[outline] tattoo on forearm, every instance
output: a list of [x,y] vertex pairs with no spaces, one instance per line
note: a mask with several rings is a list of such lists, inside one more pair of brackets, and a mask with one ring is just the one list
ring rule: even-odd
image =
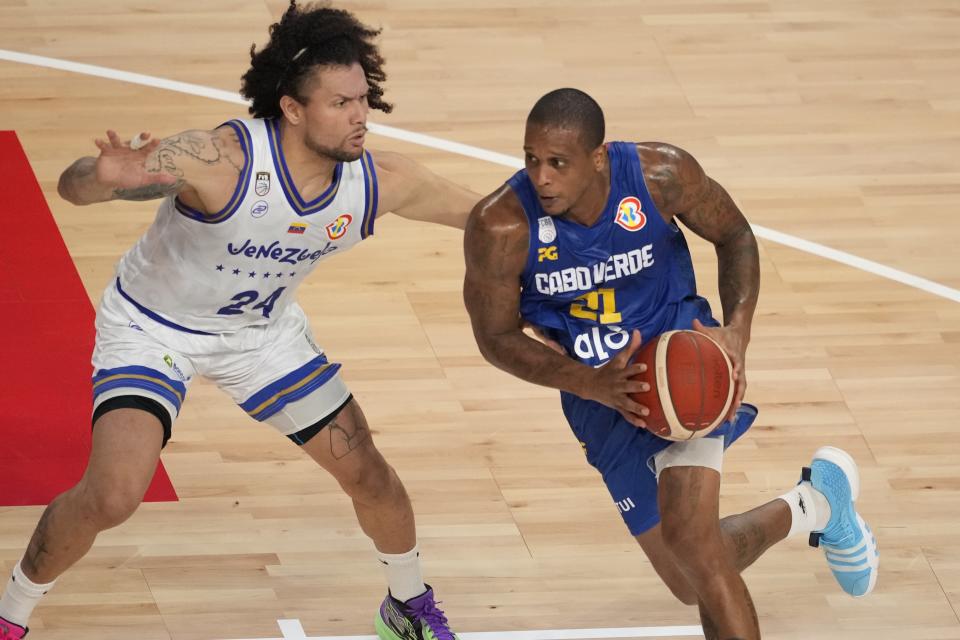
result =
[[142,201],[160,198],[178,193],[186,183],[184,171],[180,163],[184,157],[211,166],[226,162],[240,175],[241,169],[227,151],[224,137],[231,138],[236,142],[236,133],[231,130],[211,133],[196,131],[190,131],[165,139],[157,151],[148,158],[145,169],[149,173],[165,173],[179,178],[175,183],[152,185],[130,189],[116,189],[111,196],[115,199]]
[[119,199],[133,201],[146,201],[165,197],[177,193],[186,182],[181,179],[172,184],[157,184],[131,189],[115,189],[112,195],[113,199]]
[[729,320],[738,308],[745,306],[752,312],[757,302],[760,277],[758,247],[751,230],[747,227],[731,240],[717,247],[719,276],[718,281],[719,293],[725,320]]
[[750,226],[725,190],[713,180],[708,178],[707,188],[699,202],[689,210],[678,215],[684,224],[698,235],[712,242],[716,248],[719,269],[718,284],[724,318],[727,322],[738,309],[745,307],[752,314],[757,302],[760,278],[758,246]]

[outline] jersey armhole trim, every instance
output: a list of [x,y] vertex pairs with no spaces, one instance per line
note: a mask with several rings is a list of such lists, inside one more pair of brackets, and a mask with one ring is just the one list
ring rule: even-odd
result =
[[374,161],[369,151],[363,151],[362,166],[364,181],[365,203],[365,211],[361,226],[361,239],[365,239],[374,233],[374,226],[378,211],[378,201],[379,195],[378,180]]
[[244,155],[244,164],[239,176],[233,194],[225,207],[216,213],[206,214],[183,203],[178,197],[174,197],[174,206],[177,211],[186,217],[207,224],[214,224],[225,221],[234,214],[245,197],[249,182],[252,165],[252,141],[249,133],[244,125],[239,120],[231,120],[219,126],[226,125],[232,127],[237,135]]

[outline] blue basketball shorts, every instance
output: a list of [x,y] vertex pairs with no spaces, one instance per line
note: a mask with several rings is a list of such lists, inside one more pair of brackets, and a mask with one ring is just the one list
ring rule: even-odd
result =
[[[599,471],[623,519],[632,535],[640,535],[657,525],[660,520],[657,496],[657,478],[653,463],[656,455],[675,443],[658,437],[646,430],[630,424],[615,410],[598,403],[580,398],[572,394],[562,393],[561,400],[563,409],[571,428],[583,447],[589,463]],[[734,419],[723,424],[706,438],[723,438],[723,449],[727,448],[751,427],[758,413],[757,407],[744,403],[740,407]]]

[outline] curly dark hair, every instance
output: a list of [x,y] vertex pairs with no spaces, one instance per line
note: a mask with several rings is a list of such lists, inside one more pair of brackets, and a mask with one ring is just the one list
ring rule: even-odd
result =
[[383,68],[384,60],[373,40],[381,32],[363,25],[351,12],[329,7],[327,3],[313,3],[300,7],[292,0],[289,7],[278,22],[269,27],[270,42],[257,53],[255,44],[251,46],[251,68],[242,76],[241,94],[252,102],[249,111],[255,118],[281,117],[280,98],[286,94],[305,104],[302,92],[305,84],[317,65],[349,65],[360,63],[369,85],[368,102],[370,108],[390,113],[393,105],[384,101],[381,83],[387,79]]

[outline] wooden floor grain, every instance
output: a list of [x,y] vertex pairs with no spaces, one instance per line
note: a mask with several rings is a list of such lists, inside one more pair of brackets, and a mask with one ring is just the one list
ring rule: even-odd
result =
[[[608,112],[608,139],[665,140],[687,148],[732,193],[753,222],[959,289],[960,103],[960,9],[955,0],[808,0],[647,0],[468,2],[461,0],[362,1],[341,3],[382,29],[394,115],[373,117],[380,123],[519,156],[524,117],[537,97],[558,86],[576,86],[593,94]],[[299,293],[319,341],[337,361],[415,502],[426,574],[461,632],[697,624],[696,612],[673,602],[626,531],[597,475],[587,466],[550,390],[525,385],[485,365],[473,341],[459,293],[463,270],[459,233],[386,217],[378,221],[376,238],[320,267]],[[960,640],[960,431],[960,307],[955,302],[773,242],[761,240],[762,293],[749,354],[750,400],[762,408],[752,434],[732,449],[724,466],[723,513],[747,509],[787,490],[817,445],[842,445],[858,459],[863,477],[861,508],[880,540],[883,567],[876,593],[861,601],[841,594],[820,555],[795,539],[778,546],[746,573],[766,635],[775,640]],[[195,384],[163,458],[181,502],[146,505],[127,523],[102,535],[90,555],[61,579],[31,620],[31,640],[209,640],[278,636],[277,618],[299,618],[310,636],[368,634],[384,587],[381,571],[335,483],[287,442],[251,420],[208,383]],[[17,131],[92,300],[98,299],[120,254],[150,224],[153,203],[115,203],[77,209],[56,197],[56,178],[105,128],[164,135],[244,115],[237,105],[117,81],[0,60],[0,126]],[[0,47],[236,91],[249,51],[287,4],[281,0],[236,2],[0,0]],[[372,135],[370,148],[399,150],[479,192],[491,191],[513,171],[502,166]],[[7,572],[20,557],[40,508],[0,508],[0,569]],[[692,242],[701,287],[716,305],[716,266],[710,246]]]

